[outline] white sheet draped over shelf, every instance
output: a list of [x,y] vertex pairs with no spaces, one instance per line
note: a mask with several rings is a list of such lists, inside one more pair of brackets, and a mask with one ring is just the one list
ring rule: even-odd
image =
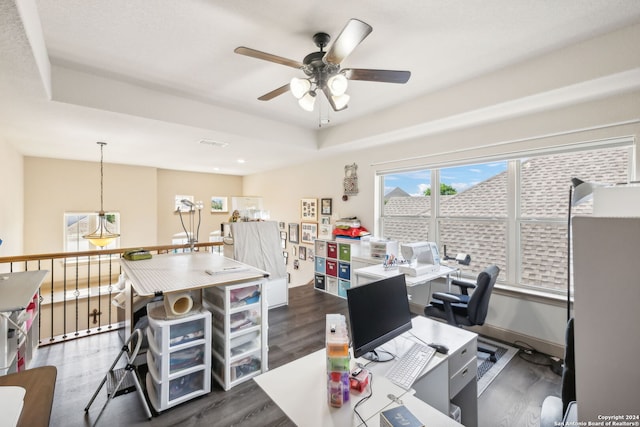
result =
[[277,222],[273,221],[259,222],[243,222],[231,223],[230,225],[234,243],[234,259],[244,263],[268,272],[271,280],[286,277],[286,271],[282,251],[280,233],[278,227]]

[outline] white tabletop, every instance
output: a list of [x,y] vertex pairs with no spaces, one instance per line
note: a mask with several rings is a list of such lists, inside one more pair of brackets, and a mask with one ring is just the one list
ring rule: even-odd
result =
[[0,274],[0,312],[17,311],[25,309],[39,288],[49,270],[34,270],[30,271],[9,273],[4,273]]
[[[382,264],[378,264],[372,266],[361,268],[354,270],[354,274],[357,276],[361,276],[376,279],[384,279],[402,274],[397,267],[390,269],[385,269]],[[457,271],[458,270],[444,265],[440,265],[438,270],[419,276],[413,276],[405,275],[405,280],[408,287],[409,287],[424,283],[443,277],[445,277]]]
[[245,281],[266,277],[268,273],[248,265],[214,253],[197,252],[193,253],[166,254],[156,255],[149,259],[132,261],[122,259],[121,264],[132,283],[133,288],[141,296],[150,296],[160,293],[176,292]]
[[0,412],[2,415],[2,420],[0,420],[0,426],[11,427],[16,426],[20,417],[24,403],[24,398],[26,391],[23,387],[17,386],[0,386]]

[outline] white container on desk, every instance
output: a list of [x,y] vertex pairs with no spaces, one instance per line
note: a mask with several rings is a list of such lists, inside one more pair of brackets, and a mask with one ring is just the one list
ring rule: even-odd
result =
[[162,319],[164,312],[164,302],[157,302],[148,304],[149,324],[146,331],[149,344],[149,350],[147,354],[148,373],[146,378],[147,392],[154,409],[159,412],[194,398],[210,392],[211,388],[210,378],[211,362],[211,356],[208,350],[211,346],[211,313],[205,310],[195,310],[185,316],[174,319]]

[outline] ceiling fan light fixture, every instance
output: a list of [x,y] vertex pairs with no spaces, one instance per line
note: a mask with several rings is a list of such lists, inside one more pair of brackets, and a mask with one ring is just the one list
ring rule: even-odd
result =
[[335,108],[337,111],[346,108],[347,105],[351,97],[347,94],[341,94],[343,95],[335,96],[335,95],[331,97],[334,104]]
[[299,103],[300,107],[309,112],[313,111],[316,97],[316,93],[313,91],[308,91],[303,97],[299,99],[298,103]]
[[291,79],[290,85],[290,90],[293,95],[296,99],[300,99],[308,93],[311,87],[311,82],[307,79],[301,79],[295,77]]
[[328,78],[327,85],[332,95],[337,96],[341,96],[347,91],[348,81],[344,74],[340,73]]

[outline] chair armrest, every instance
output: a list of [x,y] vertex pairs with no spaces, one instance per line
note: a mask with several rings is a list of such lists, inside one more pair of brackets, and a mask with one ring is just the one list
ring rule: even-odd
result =
[[476,288],[476,284],[472,282],[466,281],[459,279],[452,279],[451,282],[452,285],[457,285],[460,289],[462,294],[468,296],[468,290],[470,289],[474,289]]
[[460,303],[463,301],[458,296],[451,294],[441,292],[437,292],[432,294],[432,297],[435,299],[442,300],[440,301],[451,303]]
[[446,293],[440,292],[436,292],[431,296],[435,299],[442,301],[444,310],[445,318],[450,325],[457,326],[457,322],[453,310],[452,303],[458,303],[462,301],[458,296]]

